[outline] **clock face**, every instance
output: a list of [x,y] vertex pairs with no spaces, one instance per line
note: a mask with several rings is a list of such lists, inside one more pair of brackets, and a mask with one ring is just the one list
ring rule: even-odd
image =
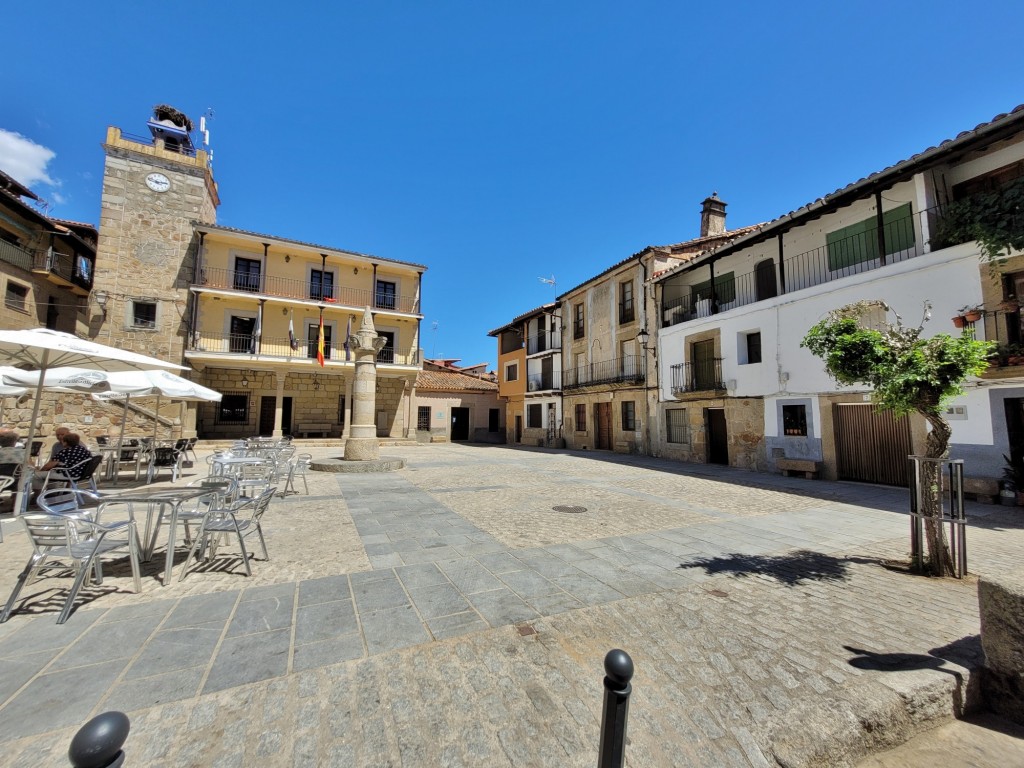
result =
[[170,189],[170,181],[163,173],[151,173],[146,176],[145,182],[149,188],[157,192],[164,192]]

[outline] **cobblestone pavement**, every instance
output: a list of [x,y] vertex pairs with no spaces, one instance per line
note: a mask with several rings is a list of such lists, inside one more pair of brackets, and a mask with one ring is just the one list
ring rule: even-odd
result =
[[[399,448],[408,469],[383,475],[310,474],[309,493],[276,500],[263,520],[272,560],[255,560],[249,579],[230,545],[179,583],[185,550],[179,538],[175,581],[162,587],[157,561],[146,565],[143,593],[134,595],[125,565],[110,564],[104,585],[83,590],[78,609],[64,626],[54,623],[68,579],[47,579],[26,589],[26,604],[0,630],[0,764],[66,765],[66,748],[77,726],[98,712],[122,708],[133,719],[128,760],[139,765],[593,765],[597,748],[603,655],[614,646],[626,649],[636,662],[627,754],[628,765],[761,766],[774,764],[771,747],[798,714],[886,688],[900,694],[962,678],[980,659],[975,582],[913,578],[888,562],[906,557],[905,490],[769,476],[720,467],[684,465],[642,457],[454,445]],[[1024,534],[1017,510],[971,504],[970,563],[973,573],[1016,566]],[[0,593],[6,595],[29,552],[16,521],[5,521]],[[930,705],[951,709],[948,694]],[[585,512],[556,512],[552,507],[583,507]]]

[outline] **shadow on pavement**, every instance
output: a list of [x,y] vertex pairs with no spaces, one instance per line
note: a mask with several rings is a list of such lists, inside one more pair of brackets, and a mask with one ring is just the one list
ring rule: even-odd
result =
[[783,555],[755,555],[730,553],[719,556],[700,558],[680,563],[679,568],[703,568],[708,575],[724,573],[736,576],[764,575],[775,579],[786,586],[796,586],[807,581],[833,581],[846,580],[848,566],[854,563],[884,565],[883,561],[872,558],[846,557],[840,558],[809,550],[799,550]]

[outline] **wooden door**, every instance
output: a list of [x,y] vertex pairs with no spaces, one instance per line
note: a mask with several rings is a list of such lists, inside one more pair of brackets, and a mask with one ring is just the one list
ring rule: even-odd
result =
[[[276,396],[262,396],[260,401],[259,434],[268,436],[273,434],[274,429],[276,402]],[[286,395],[282,402],[282,435],[291,435],[292,401],[292,397]]]
[[837,458],[837,474],[839,480],[850,480],[905,487],[909,484],[908,457],[912,452],[910,421],[908,417],[894,417],[890,411],[876,412],[872,404],[834,404],[833,409],[833,419]]
[[595,404],[596,439],[595,448],[601,450],[612,450],[612,428],[611,403],[605,402]]
[[454,441],[464,441],[469,439],[469,409],[464,407],[453,407],[451,410],[451,428],[450,439]]
[[727,427],[724,409],[718,408],[707,408],[705,412],[705,418],[707,438],[707,462],[716,464],[729,465]]
[[770,259],[756,263],[755,268],[756,299],[759,301],[777,296],[777,292],[776,271],[774,262]]

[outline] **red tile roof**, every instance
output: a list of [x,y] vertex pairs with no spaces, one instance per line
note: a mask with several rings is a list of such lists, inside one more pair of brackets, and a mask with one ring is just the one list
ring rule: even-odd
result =
[[447,391],[454,391],[497,392],[498,387],[496,383],[478,377],[451,371],[424,370],[417,373],[416,385],[417,389]]

